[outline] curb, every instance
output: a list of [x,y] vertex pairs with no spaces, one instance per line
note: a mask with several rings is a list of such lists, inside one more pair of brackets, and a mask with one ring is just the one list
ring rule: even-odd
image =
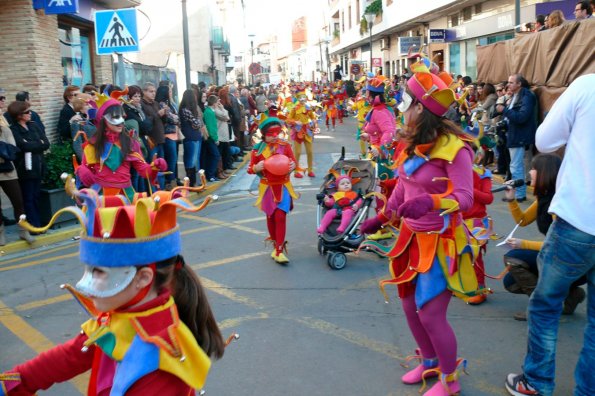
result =
[[[73,225],[66,229],[36,236],[34,243],[30,245],[25,241],[16,241],[7,243],[5,246],[0,247],[0,257],[7,255],[35,249],[56,243],[68,240],[80,235],[80,227],[77,225]],[[206,189],[199,193],[190,193],[187,197],[191,202],[202,196],[209,195],[213,193],[226,183],[232,179],[231,175],[234,175],[248,163],[250,159],[250,153],[247,153],[244,157],[241,162],[237,163],[237,169],[233,170],[228,178],[208,185]]]

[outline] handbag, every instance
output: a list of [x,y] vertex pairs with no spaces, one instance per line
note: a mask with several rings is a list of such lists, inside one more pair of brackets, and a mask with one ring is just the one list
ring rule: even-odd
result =
[[6,161],[12,161],[16,160],[17,154],[20,151],[19,148],[11,144],[1,141],[0,142],[0,158],[4,159]]

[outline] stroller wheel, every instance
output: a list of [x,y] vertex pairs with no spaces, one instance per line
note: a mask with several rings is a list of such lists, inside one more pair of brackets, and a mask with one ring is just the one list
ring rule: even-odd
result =
[[338,252],[332,252],[328,254],[327,261],[328,264],[332,269],[339,270],[344,268],[346,264],[347,260],[345,254]]
[[317,249],[319,254],[321,255],[325,255],[327,252],[325,248],[321,239],[319,239],[318,242]]

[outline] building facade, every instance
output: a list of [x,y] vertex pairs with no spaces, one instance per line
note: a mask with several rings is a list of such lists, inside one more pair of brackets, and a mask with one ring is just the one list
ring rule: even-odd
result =
[[[468,75],[475,79],[477,73],[476,50],[477,46],[491,44],[498,41],[515,38],[515,2],[511,0],[482,1],[476,0],[417,0],[414,5],[403,0],[327,0],[330,17],[325,28],[333,36],[329,51],[333,66],[339,64],[348,76],[352,64],[359,64],[365,70],[377,70],[381,68],[383,74],[387,76],[406,74],[408,52],[424,46],[424,50],[442,69],[457,74]],[[525,24],[533,22],[541,4],[536,0],[521,0],[519,30],[525,30]],[[566,1],[544,3],[556,8],[557,4],[564,10]],[[366,12],[374,15],[370,30],[365,17]]]
[[56,125],[63,102],[62,96],[65,86],[72,85],[82,86],[87,83],[103,84],[113,81],[112,57],[96,55],[93,16],[95,10],[135,7],[140,4],[140,0],[79,0],[79,14],[46,15],[43,1],[31,0],[12,0],[2,2],[0,9],[0,25],[2,29],[0,44],[0,67],[3,72],[0,75],[0,86],[6,90],[7,103],[13,100],[18,91],[29,91],[32,103],[32,108],[40,114],[51,140],[56,139]]

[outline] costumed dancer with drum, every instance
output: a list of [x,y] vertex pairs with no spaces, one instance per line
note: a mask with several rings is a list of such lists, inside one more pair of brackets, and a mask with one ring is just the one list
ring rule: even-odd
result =
[[269,236],[267,240],[272,241],[274,248],[270,257],[280,264],[288,263],[289,259],[283,252],[287,253],[285,236],[286,232],[286,217],[293,207],[293,199],[298,198],[298,194],[294,191],[290,178],[291,173],[296,169],[296,161],[290,144],[281,137],[284,133],[283,121],[277,117],[277,109],[273,107],[266,113],[261,113],[256,119],[264,140],[256,144],[252,150],[248,173],[257,175],[260,179],[259,194],[256,204],[266,215]]
[[[383,288],[389,284],[397,285],[406,319],[418,347],[419,365],[401,377],[405,384],[419,383],[430,377],[440,376],[440,380],[426,392],[424,396],[446,396],[461,392],[456,368],[466,363],[461,359],[457,359],[457,340],[446,316],[448,305],[453,293],[466,297],[480,293],[472,264],[479,248],[464,225],[461,212],[469,209],[473,203],[473,153],[459,127],[442,117],[456,100],[455,94],[439,76],[429,72],[429,62],[415,64],[414,75],[409,81],[399,109],[403,114],[404,122],[401,139],[408,144],[396,159],[399,182],[379,215],[363,223],[361,230],[365,233],[373,233],[385,225],[394,224],[400,220],[399,236],[388,252],[391,279],[381,282]],[[364,242],[362,246],[376,242]]]

